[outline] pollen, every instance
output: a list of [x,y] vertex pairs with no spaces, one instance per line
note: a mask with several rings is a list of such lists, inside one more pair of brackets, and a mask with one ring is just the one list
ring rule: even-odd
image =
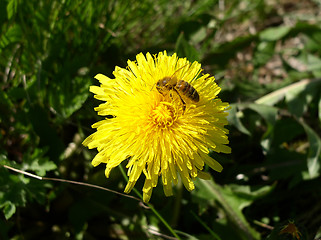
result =
[[154,124],[157,127],[161,129],[166,129],[172,126],[176,121],[178,117],[177,111],[176,110],[172,103],[166,102],[160,102],[158,106],[153,110],[152,111],[151,116],[151,120]]

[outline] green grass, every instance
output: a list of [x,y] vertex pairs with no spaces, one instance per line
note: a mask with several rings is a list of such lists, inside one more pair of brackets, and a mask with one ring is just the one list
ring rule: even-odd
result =
[[[119,169],[113,170],[108,181],[104,176],[104,166],[93,168],[90,163],[96,152],[82,147],[81,142],[94,131],[89,127],[100,118],[93,109],[98,103],[89,91],[89,86],[98,84],[93,77],[99,72],[111,77],[115,66],[126,67],[127,58],[133,60],[136,54],[150,52],[154,54],[164,50],[201,62],[205,72],[214,74],[222,90],[219,96],[232,105],[229,116],[230,144],[233,154],[226,155],[211,153],[224,167],[222,174],[209,170],[214,179],[206,181],[195,180],[196,190],[189,192],[177,185],[173,197],[165,197],[160,183],[154,191],[149,208],[132,199],[109,192],[89,187],[29,177],[0,167],[0,239],[170,239],[174,237],[182,239],[293,239],[290,234],[279,234],[283,226],[293,220],[301,233],[301,240],[321,238],[321,191],[320,187],[321,161],[321,28],[320,1],[217,1],[213,0],[195,1],[144,0],[140,1],[79,1],[31,1],[9,0],[0,2],[0,165],[6,165],[44,177],[64,179],[93,184],[122,192],[127,182]],[[142,178],[131,195],[141,192]]]

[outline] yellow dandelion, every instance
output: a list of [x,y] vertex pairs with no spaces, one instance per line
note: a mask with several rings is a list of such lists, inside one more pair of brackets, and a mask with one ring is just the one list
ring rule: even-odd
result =
[[208,155],[210,149],[217,152],[230,153],[231,148],[225,145],[229,143],[227,136],[228,130],[223,127],[228,123],[226,118],[227,114],[228,103],[223,103],[217,96],[221,89],[217,85],[213,76],[202,74],[201,64],[197,62],[190,63],[186,58],[178,58],[176,53],[169,57],[165,51],[153,56],[149,53],[145,55],[141,53],[136,56],[136,61],[128,61],[127,69],[116,67],[113,73],[114,79],[109,78],[101,74],[94,76],[100,81],[100,86],[91,86],[90,91],[95,94],[95,98],[105,102],[95,108],[99,115],[106,116],[105,119],[92,125],[97,131],[84,140],[83,144],[89,148],[97,148],[98,153],[92,161],[93,167],[102,163],[106,164],[105,176],[108,178],[112,169],[126,160],[128,171],[129,181],[125,189],[126,194],[130,192],[142,173],[146,176],[143,188],[143,202],[149,202],[153,188],[157,186],[158,179],[161,175],[164,192],[166,196],[172,195],[172,186],[178,183],[179,175],[185,187],[190,191],[194,189],[193,179],[197,177],[207,178],[208,174],[202,171],[205,163],[218,172],[222,171],[222,166]]

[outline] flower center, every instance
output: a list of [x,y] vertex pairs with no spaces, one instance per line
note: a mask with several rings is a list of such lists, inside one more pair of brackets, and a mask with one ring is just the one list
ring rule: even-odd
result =
[[153,110],[152,111],[151,115],[153,123],[157,126],[164,129],[165,128],[170,127],[176,121],[177,117],[177,112],[173,105],[174,104],[172,104],[168,102],[160,102],[160,104]]

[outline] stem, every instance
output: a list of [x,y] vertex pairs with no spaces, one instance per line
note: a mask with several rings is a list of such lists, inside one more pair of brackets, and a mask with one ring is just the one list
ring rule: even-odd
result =
[[[175,232],[172,228],[166,221],[157,211],[153,206],[153,205],[149,203],[145,203],[152,211],[155,215],[165,226],[172,234],[175,237],[180,240],[180,238]],[[125,172],[122,166],[120,164],[119,166],[120,170],[123,176],[128,183],[128,177]],[[143,196],[141,194],[137,189],[133,188],[133,190],[138,197],[143,200]]]
[[192,211],[190,211],[191,213],[204,228],[212,235],[214,239],[221,240],[221,238],[209,227],[200,219],[202,218],[200,218]]
[[177,186],[177,194],[175,198],[173,213],[172,221],[172,226],[176,226],[177,224],[178,219],[180,214],[181,207],[181,203],[183,191],[183,188],[182,183],[179,179]]

